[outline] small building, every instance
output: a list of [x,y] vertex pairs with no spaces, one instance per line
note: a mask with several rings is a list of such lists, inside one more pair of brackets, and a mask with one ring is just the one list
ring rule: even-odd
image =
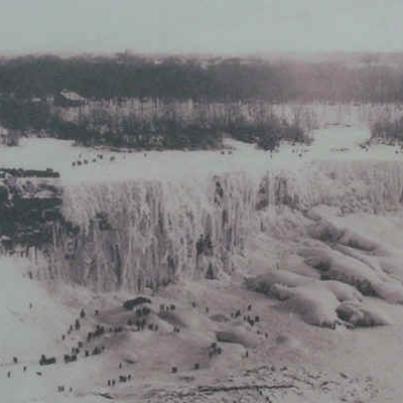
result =
[[11,238],[5,235],[1,235],[0,238],[0,253],[4,254],[5,253],[10,253],[13,249],[13,242]]
[[18,145],[20,135],[17,131],[8,129],[1,126],[0,127],[0,146],[14,146]]
[[9,133],[8,134],[8,129],[6,129],[0,126],[0,144],[3,145],[7,140]]
[[64,89],[56,96],[54,101],[57,106],[68,107],[76,107],[84,105],[86,103],[86,99],[77,93],[66,89]]

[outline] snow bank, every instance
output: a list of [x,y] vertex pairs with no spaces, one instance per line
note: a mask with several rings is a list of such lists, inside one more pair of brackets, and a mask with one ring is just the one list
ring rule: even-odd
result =
[[327,280],[320,282],[320,285],[324,287],[333,293],[340,302],[347,301],[356,301],[354,300],[361,301],[362,299],[362,295],[357,289],[350,285],[338,281],[330,280]]
[[342,245],[368,252],[374,252],[382,249],[381,245],[369,238],[337,225],[326,220],[321,219],[309,228],[309,232],[310,236],[321,241],[334,244],[334,243],[338,243]]
[[[0,262],[0,313],[1,321],[0,344],[2,351],[2,364],[10,362],[14,352],[20,354],[23,360],[39,360],[41,354],[46,352],[51,354],[59,349],[59,341],[62,333],[65,329],[65,324],[73,321],[71,313],[61,307],[51,293],[47,291],[43,284],[35,280],[30,280],[27,273],[32,269],[32,265],[27,261],[22,259],[1,257]],[[39,311],[41,320],[37,320]]]
[[249,332],[241,327],[240,326],[236,327],[228,327],[227,327],[217,331],[216,334],[217,341],[225,343],[232,343],[239,344],[245,347],[252,348],[256,347],[258,343],[258,336],[253,333]]
[[307,263],[318,269],[321,273],[322,279],[335,280],[352,285],[365,295],[376,295],[375,286],[382,281],[373,270],[363,263],[357,260],[329,248],[313,248],[311,249],[304,249],[300,251],[301,255],[305,257]]
[[390,303],[396,303],[403,304],[403,287],[401,282],[397,281],[392,278],[387,281],[375,283],[373,286],[376,295]]
[[306,323],[317,326],[335,328],[338,318],[336,312],[339,302],[333,293],[324,287],[321,287],[315,284],[310,284],[293,288],[277,285],[276,287],[282,299],[286,300],[282,305],[283,308],[290,312],[298,314]]
[[337,309],[337,313],[341,319],[348,322],[352,325],[356,327],[368,327],[389,325],[392,323],[386,314],[379,309],[371,308],[366,307],[359,303],[350,301],[347,301],[340,304]]
[[279,297],[278,290],[275,285],[291,287],[295,287],[310,283],[313,281],[309,278],[295,273],[283,270],[275,270],[256,277],[250,277],[245,279],[245,284],[247,288],[257,292],[272,296]]

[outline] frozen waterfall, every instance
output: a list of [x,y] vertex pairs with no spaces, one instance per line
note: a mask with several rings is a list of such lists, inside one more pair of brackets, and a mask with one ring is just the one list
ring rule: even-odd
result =
[[67,221],[73,224],[67,228],[61,224],[54,228],[54,243],[49,249],[51,271],[55,275],[100,290],[122,289],[137,290],[147,286],[154,288],[179,278],[215,277],[233,271],[233,257],[242,254],[246,240],[262,231],[270,233],[279,220],[306,216],[311,208],[318,205],[334,206],[340,209],[340,214],[361,211],[374,214],[399,208],[402,201],[403,183],[403,163],[396,161],[336,161],[312,161],[302,165],[297,169],[274,169],[266,173],[238,172],[202,176],[196,179],[177,181],[140,180],[136,179],[112,182],[71,184],[65,186],[63,198],[63,213]]

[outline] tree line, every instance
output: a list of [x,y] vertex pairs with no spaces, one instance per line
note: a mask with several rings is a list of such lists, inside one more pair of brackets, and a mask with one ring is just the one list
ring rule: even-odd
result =
[[123,54],[108,57],[83,56],[63,58],[52,55],[38,56],[27,56],[0,60],[0,94],[28,100],[33,97],[44,98],[56,95],[66,88],[90,99],[148,98],[214,101],[263,100],[270,102],[304,101],[365,102],[401,102],[403,98],[403,66],[377,63],[365,58],[359,63],[323,61],[319,62],[290,61],[274,62],[257,58],[216,58],[206,59],[171,57],[154,58]]
[[[270,105],[295,101],[350,102],[371,103],[402,102],[403,96],[403,67],[379,63],[371,59],[362,60],[362,63],[289,61],[275,62],[257,58],[215,58],[205,59],[185,57],[145,57],[127,54],[119,54],[109,57],[84,56],[65,58],[49,55],[0,59],[0,125],[14,133],[42,135],[74,140],[85,145],[99,144],[130,147],[140,149],[163,148],[177,148],[186,149],[219,147],[225,134],[242,141],[254,142],[266,149],[274,149],[283,138],[297,143],[309,141],[309,130],[298,116],[287,120],[270,111]],[[84,97],[84,105],[75,108],[58,104],[57,99],[65,89]],[[189,101],[197,106],[189,113],[181,107]],[[66,117],[73,112],[74,118]]]
[[165,58],[161,61],[138,57],[123,59],[117,57],[80,57],[63,59],[55,56],[28,56],[4,60],[0,63],[0,93],[16,96],[18,98],[24,98],[56,96],[64,87],[85,97],[94,99],[133,98],[187,99],[224,100],[253,99],[260,98],[275,101],[284,101],[290,96],[286,75],[281,67],[265,63],[250,63],[243,65],[240,60],[232,59],[206,65],[195,60],[189,59]]

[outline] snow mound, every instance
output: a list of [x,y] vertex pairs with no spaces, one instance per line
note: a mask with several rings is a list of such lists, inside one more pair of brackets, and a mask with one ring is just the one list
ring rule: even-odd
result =
[[192,332],[197,332],[205,334],[209,337],[213,338],[212,332],[216,331],[215,330],[216,324],[212,321],[198,313],[194,311],[190,311],[183,308],[178,307],[173,311],[163,312],[159,313],[159,317],[164,321],[170,324],[175,327],[186,329]]
[[402,261],[402,257],[391,255],[393,256],[383,256],[378,258],[380,268],[386,273],[392,277],[399,280],[403,282],[403,266],[401,262]]
[[333,293],[324,287],[320,287],[316,284],[311,284],[292,288],[280,285],[276,285],[279,294],[286,300],[283,304],[283,307],[290,312],[298,314],[306,323],[317,326],[323,327],[334,328],[339,321],[336,311],[339,304],[339,302]]
[[338,243],[342,245],[368,252],[373,252],[382,249],[381,245],[372,240],[367,237],[363,236],[348,229],[340,227],[335,224],[325,220],[321,220],[311,226],[308,230],[311,237],[329,243]]
[[332,280],[327,280],[319,283],[333,293],[340,302],[349,301],[356,301],[354,300],[361,301],[362,299],[362,295],[357,289],[350,285],[338,281]]
[[373,285],[376,295],[388,302],[393,304],[397,303],[399,304],[403,304],[403,287],[401,283],[397,281],[390,280],[386,282],[380,282]]
[[301,342],[295,337],[291,335],[287,334],[280,334],[280,335],[276,337],[275,342],[277,346],[280,346],[288,348],[296,349],[301,347]]
[[258,276],[245,279],[245,284],[248,289],[261,293],[279,298],[278,289],[275,287],[278,285],[283,285],[289,287],[295,287],[310,283],[312,279],[289,271],[283,270],[278,270],[274,271],[271,271],[264,274]]
[[320,271],[322,280],[334,280],[351,285],[363,294],[369,296],[376,296],[390,303],[403,303],[403,285],[399,280],[401,275],[400,268],[396,263],[388,266],[390,273],[383,271],[382,267],[373,255],[369,256],[359,254],[359,252],[350,247],[342,246],[338,246],[336,250],[326,247],[320,247],[306,248],[301,249],[299,254],[305,258],[305,262]]
[[[329,256],[329,250],[315,247],[312,261],[316,261],[317,267],[324,267],[321,258],[325,257],[327,272],[335,265],[337,275],[348,282],[333,280],[319,280],[306,277],[294,273],[279,270],[244,280],[246,287],[252,290],[275,298],[281,301],[280,309],[290,313],[295,313],[305,322],[315,326],[335,328],[337,324],[344,324],[348,326],[372,326],[385,325],[390,323],[389,319],[381,312],[366,307],[363,302],[364,297],[358,288],[367,281],[373,293],[386,301],[392,303],[401,302],[401,285],[393,281],[384,282],[377,278],[370,268],[365,269],[371,274],[366,277],[363,272],[363,268],[348,270],[349,266],[344,262],[344,266],[334,262],[333,256]],[[235,335],[231,334],[231,338],[235,340]],[[370,288],[364,288],[365,292]]]
[[361,303],[350,301],[346,301],[341,303],[337,309],[337,313],[341,319],[348,322],[352,325],[356,327],[369,327],[389,325],[391,324],[391,321],[385,313],[380,310],[372,308],[364,307]]
[[339,243],[346,246],[368,252],[374,252],[381,249],[381,245],[378,244],[374,241],[368,238],[361,235],[348,230],[345,230],[342,235],[343,236],[339,239]]
[[309,264],[321,272],[322,279],[333,280],[337,280],[341,282],[349,284],[358,289],[363,295],[377,295],[375,288],[382,281],[372,269],[362,262],[332,249],[323,247],[316,247],[314,248],[305,248],[300,251],[300,254],[305,257],[305,262]]
[[[339,228],[333,224],[325,220],[319,218],[319,221],[311,225],[308,229],[309,234],[312,238],[320,240],[324,242],[328,242],[333,243],[338,241],[343,235],[343,231]],[[312,211],[310,214],[312,215]]]
[[232,343],[239,344],[245,347],[249,347],[251,348],[255,347],[258,343],[258,337],[253,333],[249,332],[245,329],[239,326],[234,327],[227,327],[223,329],[216,332],[217,341],[225,343]]
[[378,256],[372,253],[364,253],[356,249],[352,248],[348,246],[338,244],[334,246],[334,249],[340,252],[345,255],[346,255],[363,263],[375,272],[376,272],[379,277],[383,279],[389,278],[385,275],[385,272],[381,266],[380,261]]

